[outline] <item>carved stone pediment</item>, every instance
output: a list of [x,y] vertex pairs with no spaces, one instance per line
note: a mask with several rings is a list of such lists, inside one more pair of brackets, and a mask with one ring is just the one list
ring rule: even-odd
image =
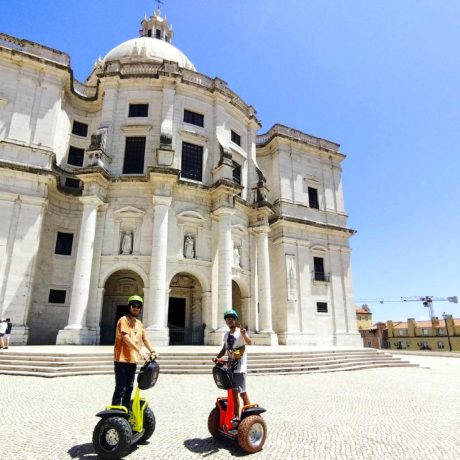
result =
[[240,235],[241,236],[246,235],[248,232],[246,228],[242,225],[241,224],[237,224],[232,227],[232,231],[236,234]]
[[184,211],[177,215],[176,217],[178,222],[183,224],[186,223],[192,224],[196,226],[200,226],[203,225],[206,220],[201,214],[195,211],[190,210],[188,211]]
[[139,209],[132,206],[127,206],[113,212],[113,216],[115,220],[119,220],[130,219],[138,220],[142,219],[145,213],[145,211]]

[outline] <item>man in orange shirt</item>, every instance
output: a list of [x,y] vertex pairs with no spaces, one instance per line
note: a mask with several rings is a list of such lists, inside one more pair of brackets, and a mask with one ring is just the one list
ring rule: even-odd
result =
[[[150,354],[155,353],[151,344],[147,336],[143,325],[141,321],[137,319],[143,306],[143,300],[141,296],[135,295],[128,298],[129,314],[118,319],[116,330],[116,336],[114,350],[115,390],[113,395],[112,402],[112,406],[125,406],[129,411],[137,363],[142,356],[141,351],[143,344],[147,348]],[[146,354],[145,359],[150,357]]]

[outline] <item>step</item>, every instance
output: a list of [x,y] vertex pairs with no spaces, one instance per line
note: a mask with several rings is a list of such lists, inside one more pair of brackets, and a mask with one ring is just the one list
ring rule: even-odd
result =
[[[291,360],[283,358],[279,358],[275,360],[262,358],[257,359],[250,359],[249,367],[266,366],[277,366],[285,364],[319,363],[324,362],[332,363],[341,362],[345,362],[358,359],[362,362],[370,360],[381,359],[401,360],[399,357],[395,358],[384,355],[371,355],[366,357],[344,356],[340,356],[323,358],[297,357]],[[103,361],[97,360],[89,360],[83,361],[79,360],[69,361],[65,361],[25,360],[5,359],[0,361],[0,365],[14,365],[50,367],[55,368],[71,367],[88,365],[95,366],[113,366],[113,360],[108,360]],[[157,361],[162,367],[179,366],[213,366],[212,360],[200,360],[192,359],[181,361],[161,358]]]
[[[287,374],[322,372],[330,372],[338,370],[349,370],[380,367],[399,366],[415,366],[385,352],[372,349],[356,349],[342,350],[291,351],[272,353],[255,352],[249,354],[249,361],[248,372],[252,375]],[[31,375],[45,377],[88,375],[102,375],[113,374],[113,353],[88,353],[33,353],[6,351],[0,354],[0,374],[19,375]],[[161,367],[161,372],[168,374],[210,374],[213,365],[212,360],[216,355],[208,352],[163,352],[158,361]]]

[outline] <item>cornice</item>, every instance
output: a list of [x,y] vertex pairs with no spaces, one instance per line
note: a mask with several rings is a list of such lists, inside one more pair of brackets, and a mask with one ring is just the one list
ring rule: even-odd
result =
[[349,234],[347,235],[351,236],[358,232],[353,229],[348,228],[329,224],[325,224],[305,219],[294,218],[285,216],[276,216],[270,220],[270,226],[274,227],[278,225],[289,224],[294,224],[304,226],[309,226],[331,231],[334,231]]

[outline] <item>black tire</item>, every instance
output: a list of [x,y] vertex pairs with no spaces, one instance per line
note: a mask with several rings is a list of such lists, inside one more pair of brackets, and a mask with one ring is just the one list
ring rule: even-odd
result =
[[254,453],[259,451],[262,449],[266,439],[267,431],[266,423],[262,417],[258,415],[254,415],[245,418],[241,421],[238,428],[237,439],[238,443],[243,450],[250,453]]
[[153,434],[155,430],[156,424],[156,422],[154,414],[150,407],[147,407],[144,412],[143,419],[143,423],[144,433],[142,437],[139,442],[142,443],[148,440]]
[[128,454],[131,446],[132,436],[132,430],[128,421],[121,417],[110,417],[105,419],[101,419],[96,426],[93,433],[93,447],[97,454],[102,458],[111,460],[118,459]]
[[214,407],[210,413],[208,419],[208,429],[210,433],[214,438],[218,439],[222,438],[222,436],[219,431],[220,415],[219,411],[217,407]]

